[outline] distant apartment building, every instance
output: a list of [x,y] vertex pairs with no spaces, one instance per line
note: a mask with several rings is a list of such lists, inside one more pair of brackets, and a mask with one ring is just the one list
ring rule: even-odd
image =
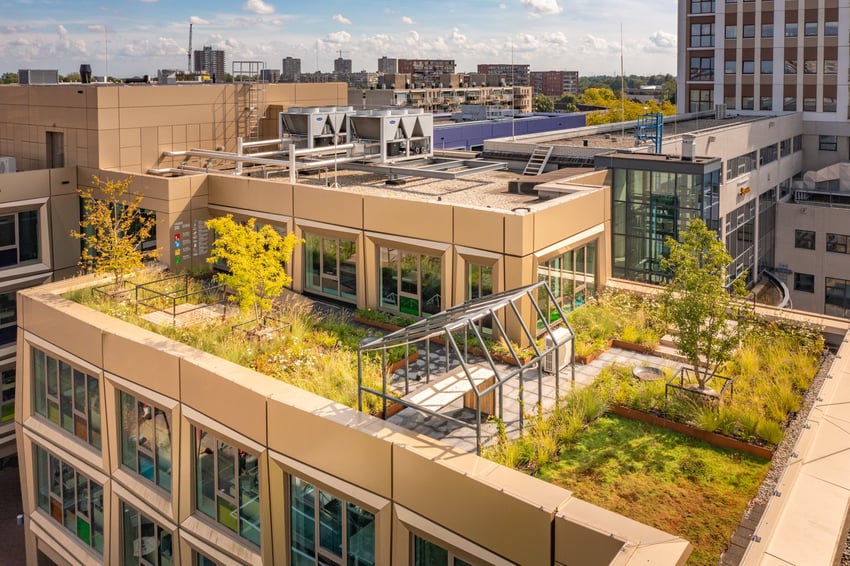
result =
[[547,96],[560,96],[564,94],[569,94],[578,95],[578,71],[531,71],[530,76],[531,84],[536,94],[543,94]]
[[349,89],[348,103],[353,106],[374,109],[390,106],[403,106],[420,108],[427,112],[437,113],[456,112],[460,110],[462,105],[469,104],[482,105],[493,108],[514,109],[521,113],[532,112],[532,92],[530,87],[486,87],[398,88],[393,88],[392,83],[386,84],[386,88],[365,90],[357,89]]
[[301,77],[301,62],[300,58],[286,57],[282,59],[280,82],[298,82]]
[[493,75],[498,75],[505,79],[508,84],[516,86],[529,86],[530,82],[529,65],[525,64],[478,64],[477,68],[478,74]]
[[455,74],[456,65],[454,60],[434,59],[398,59],[398,73],[403,74],[410,74],[414,85],[418,87],[431,87],[439,85],[443,74]]
[[260,80],[264,82],[279,82],[280,78],[280,70],[276,69],[262,69],[260,72]]
[[394,58],[389,58],[384,56],[378,59],[378,64],[377,69],[378,73],[390,74],[394,74],[398,73],[398,59]]
[[209,74],[213,82],[224,82],[226,70],[225,59],[225,51],[214,49],[209,46],[204,46],[202,50],[194,50],[194,71]]
[[334,60],[334,73],[337,77],[348,76],[352,74],[352,59],[346,59],[339,57]]

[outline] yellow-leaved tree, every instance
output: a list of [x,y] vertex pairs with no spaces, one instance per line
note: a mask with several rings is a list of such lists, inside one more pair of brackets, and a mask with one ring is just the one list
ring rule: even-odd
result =
[[237,294],[231,299],[238,303],[243,311],[253,311],[256,320],[263,321],[273,307],[273,302],[291,282],[291,277],[286,273],[285,264],[289,263],[295,246],[303,242],[292,234],[281,236],[271,225],[264,225],[258,230],[255,226],[256,221],[253,217],[243,224],[235,221],[231,215],[206,221],[206,226],[215,232],[216,237],[212,245],[211,254],[207,261],[212,264],[220,261],[225,263],[230,273],[218,273],[217,280],[229,287]]
[[78,194],[83,198],[83,217],[80,222],[80,231],[71,231],[71,236],[84,242],[78,265],[86,272],[109,274],[113,276],[114,290],[119,290],[123,285],[124,277],[144,266],[144,261],[158,257],[159,249],[143,250],[142,243],[150,239],[156,220],[155,215],[147,214],[140,208],[143,196],[127,192],[134,178],[130,177],[122,181],[104,180],[94,176],[93,187],[78,187]]

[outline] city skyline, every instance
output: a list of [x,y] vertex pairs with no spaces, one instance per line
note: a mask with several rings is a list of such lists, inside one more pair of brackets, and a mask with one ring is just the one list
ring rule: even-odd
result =
[[647,4],[629,0],[512,0],[428,1],[412,6],[372,0],[356,2],[346,0],[288,5],[279,0],[213,0],[203,3],[191,2],[167,5],[163,0],[124,0],[118,7],[88,0],[0,0],[5,16],[0,28],[0,73],[26,68],[58,69],[62,75],[77,71],[82,63],[90,64],[95,75],[129,76],[155,73],[157,69],[186,69],[190,22],[193,26],[192,50],[208,45],[226,51],[228,64],[234,60],[263,60],[269,69],[280,68],[280,59],[289,56],[302,59],[302,72],[332,71],[334,59],[341,55],[353,61],[353,71],[375,71],[379,57],[455,59],[458,72],[475,71],[478,63],[504,63],[529,64],[533,70],[577,70],[582,74],[619,74],[621,20],[626,13],[630,16],[622,25],[626,74],[676,73],[676,5],[672,0]]

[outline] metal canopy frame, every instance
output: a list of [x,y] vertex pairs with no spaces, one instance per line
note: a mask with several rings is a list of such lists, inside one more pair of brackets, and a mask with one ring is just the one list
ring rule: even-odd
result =
[[[482,398],[491,394],[499,399],[495,406],[499,419],[503,418],[504,398],[503,385],[513,379],[522,379],[526,371],[536,371],[538,383],[538,405],[542,405],[542,357],[554,355],[555,397],[560,395],[561,347],[570,341],[571,382],[575,382],[575,335],[563,311],[546,282],[538,283],[474,299],[455,306],[382,337],[364,340],[358,349],[358,409],[362,412],[364,395],[374,395],[382,398],[382,415],[386,416],[389,403],[396,403],[465,426],[469,423],[436,410],[429,409],[404,397],[425,387],[444,370],[445,374],[461,369],[469,388],[464,394],[475,396],[476,453],[481,453]],[[480,328],[481,322],[488,317],[493,324],[494,338],[506,344],[513,364],[506,368],[506,364],[497,364],[487,346]],[[405,347],[405,363],[401,370],[404,389],[399,397],[391,391],[389,381],[395,372],[390,372],[387,357],[388,349],[398,347]],[[364,357],[381,357],[382,387],[379,391],[363,384]],[[505,328],[509,321],[517,323],[525,340],[535,353],[530,359],[522,361]],[[473,378],[470,354],[485,358],[478,366],[484,366],[493,372],[493,384],[478,385]],[[529,327],[521,313],[530,304],[543,326],[543,335],[551,338],[541,346],[537,342],[537,326]],[[412,351],[425,350],[425,372],[412,377],[409,359]],[[432,341],[442,341],[446,350],[445,367],[438,369],[430,357]],[[538,295],[542,290],[555,310],[544,312],[538,300]],[[519,406],[523,406],[523,386],[517,388]],[[523,428],[523,410],[519,410],[519,428]],[[565,327],[567,334],[554,331]],[[472,354],[469,349],[478,347],[479,351]]]

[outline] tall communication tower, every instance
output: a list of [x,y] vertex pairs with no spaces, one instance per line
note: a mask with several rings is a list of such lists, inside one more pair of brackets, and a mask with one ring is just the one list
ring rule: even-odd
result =
[[189,44],[187,53],[188,65],[187,69],[191,74],[192,68],[192,28],[193,24],[190,22],[189,37]]

